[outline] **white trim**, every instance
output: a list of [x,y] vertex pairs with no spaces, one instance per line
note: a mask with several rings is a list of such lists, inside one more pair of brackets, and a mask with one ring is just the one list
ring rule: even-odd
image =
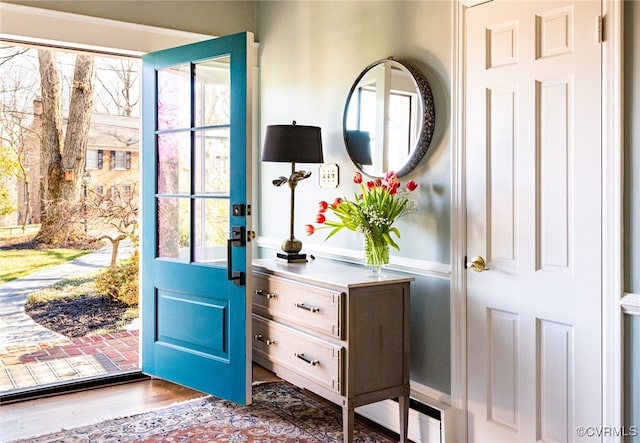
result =
[[466,255],[466,210],[465,174],[464,111],[464,57],[463,48],[466,11],[470,7],[465,0],[452,1],[453,33],[452,39],[453,43],[452,68],[453,77],[452,88],[452,143],[451,162],[452,166],[451,189],[451,257],[452,261],[450,323],[451,349],[451,404],[456,410],[454,426],[455,432],[451,441],[465,442],[468,438],[467,383],[467,360],[466,349],[467,345],[466,316],[466,274],[463,263]]
[[[419,443],[440,443],[442,441],[442,421],[436,419],[410,408],[409,413],[408,437],[412,442]],[[399,430],[398,404],[391,400],[385,400],[380,402],[358,407],[355,412],[397,433]],[[441,410],[441,416],[444,416]]]
[[411,392],[410,396],[420,402],[428,405],[440,410],[443,410],[451,407],[451,399],[450,395],[420,383],[410,380]]
[[[415,382],[411,382],[411,398],[438,411],[441,415],[439,420],[410,408],[409,419],[409,428],[408,438],[415,443],[428,442],[438,443],[445,442],[455,442],[452,432],[454,420],[454,410],[450,404],[448,395],[444,393]],[[397,402],[387,400],[356,408],[356,412],[395,432],[399,432],[399,418]]]
[[[602,15],[605,19],[604,29],[605,37],[602,46],[602,182],[602,310],[602,425],[620,428],[623,424],[623,345],[622,316],[620,303],[623,293],[623,231],[623,144],[622,140],[623,128],[623,31],[623,5],[621,0],[602,0]],[[609,436],[604,438],[602,442],[621,442],[623,437]]]
[[629,293],[625,293],[620,302],[621,307],[624,314],[639,316],[640,314],[640,294]]
[[[428,261],[395,256],[391,256],[389,265],[385,267],[392,271],[404,272],[422,276],[446,280],[450,280],[451,270],[449,264]],[[335,247],[324,244],[305,244],[302,252],[310,255],[346,262],[360,264],[364,263],[361,251],[351,249]],[[260,236],[256,238],[256,245],[261,248],[279,251],[283,240],[272,237],[268,237]]]
[[55,46],[137,57],[145,53],[213,38],[214,36],[167,29],[75,14],[0,2],[0,39],[16,42]]

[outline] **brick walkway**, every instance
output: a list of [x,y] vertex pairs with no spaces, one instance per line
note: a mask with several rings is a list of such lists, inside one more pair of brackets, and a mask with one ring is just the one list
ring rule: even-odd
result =
[[[83,275],[102,269],[110,264],[111,256],[111,247],[106,247],[92,253],[85,255],[65,264],[49,268],[0,285],[0,392],[69,380],[133,370],[138,368],[139,351],[138,346],[138,331],[134,330],[72,339],[67,338],[36,323],[24,312],[24,305],[29,294],[52,284],[64,278]],[[124,243],[119,250],[119,259],[129,256],[132,251],[132,245]]]
[[27,345],[10,346],[5,348],[0,348],[0,391],[22,388],[55,382],[139,369],[139,348],[138,331],[123,331],[121,332]]

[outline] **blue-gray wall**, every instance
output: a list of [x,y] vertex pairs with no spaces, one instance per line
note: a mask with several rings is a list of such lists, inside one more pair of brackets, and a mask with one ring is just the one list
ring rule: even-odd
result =
[[[451,148],[450,144],[451,70],[451,4],[447,2],[301,2],[259,1],[257,5],[257,20],[259,37],[260,95],[259,118],[261,135],[266,126],[272,124],[290,124],[293,119],[300,124],[320,126],[322,130],[325,163],[339,164],[341,185],[336,189],[320,189],[316,177],[300,183],[296,189],[295,236],[302,240],[306,250],[320,256],[332,257],[336,248],[354,252],[356,261],[362,257],[363,238],[346,230],[325,242],[326,231],[320,231],[310,237],[304,235],[304,224],[314,223],[318,201],[353,195],[357,188],[350,181],[355,170],[345,150],[342,134],[342,120],[345,101],[352,84],[363,69],[374,61],[392,56],[410,62],[426,75],[431,85],[436,108],[436,129],[429,152],[415,171],[402,180],[416,179],[419,211],[401,220],[397,225],[401,231],[400,252],[392,250],[391,254],[413,260],[410,267],[415,272],[416,282],[412,285],[411,380],[446,393],[450,392],[450,340],[449,321],[450,283],[448,276],[432,277],[429,269],[450,266],[450,206]],[[274,245],[288,236],[288,190],[271,186],[271,179],[289,172],[289,164],[264,163],[259,166],[258,235],[275,240]],[[318,165],[297,165],[301,170],[309,166],[316,175]],[[264,250],[263,255],[273,256],[274,250]]]

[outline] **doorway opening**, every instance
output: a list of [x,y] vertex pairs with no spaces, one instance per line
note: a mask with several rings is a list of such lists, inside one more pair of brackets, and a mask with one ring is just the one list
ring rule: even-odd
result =
[[[138,334],[137,232],[139,209],[139,84],[140,60],[133,57],[83,53],[33,45],[23,46],[8,43],[0,48],[0,253],[18,266],[37,254],[44,270],[28,269],[26,276],[8,275],[0,281],[0,403],[63,390],[140,377]],[[61,132],[60,150],[63,164],[62,186],[75,185],[75,198],[54,207],[40,191],[47,183],[52,161],[46,148],[50,143],[47,132],[53,127]],[[39,239],[47,226],[55,233],[68,231],[73,234],[57,237],[53,243]],[[75,89],[92,89],[89,102],[78,100]],[[65,149],[77,149],[76,164],[65,163]],[[89,69],[95,72],[79,80],[78,69]],[[58,102],[52,101],[50,90],[59,94]],[[60,116],[60,123],[51,124],[52,117]],[[51,84],[49,75],[57,75],[57,82]],[[61,262],[47,262],[49,256]],[[82,109],[88,116],[77,116]]]

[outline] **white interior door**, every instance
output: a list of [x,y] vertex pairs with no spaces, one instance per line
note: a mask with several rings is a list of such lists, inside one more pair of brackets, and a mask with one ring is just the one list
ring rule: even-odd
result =
[[481,255],[489,269],[482,272],[467,269],[468,435],[471,442],[568,442],[580,440],[579,426],[598,426],[601,422],[601,130],[601,58],[598,28],[600,2],[587,0],[518,2],[497,0],[466,9],[465,40],[465,127],[467,218],[467,260]]

